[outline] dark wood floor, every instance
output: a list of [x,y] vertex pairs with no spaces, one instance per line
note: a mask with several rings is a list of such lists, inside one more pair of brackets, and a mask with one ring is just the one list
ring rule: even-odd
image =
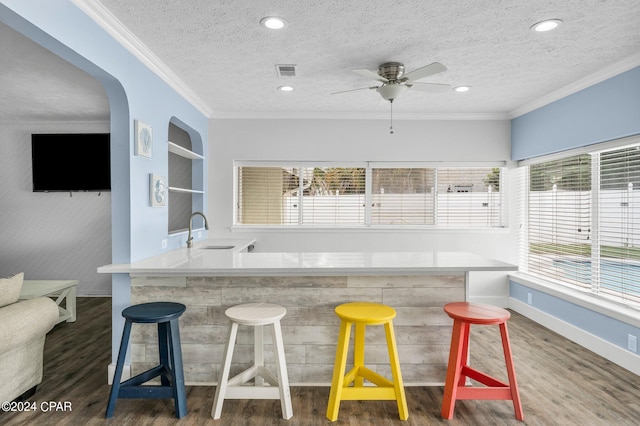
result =
[[[506,425],[640,425],[640,378],[521,316],[514,313],[509,325],[525,418],[525,423],[515,420],[511,403],[506,401],[459,401],[456,405],[454,420],[443,421],[439,416],[443,387],[410,387],[406,388],[410,419],[404,423],[398,419],[395,403],[390,401],[342,402],[337,425]],[[109,390],[106,380],[106,366],[110,363],[111,333],[110,328],[111,300],[107,298],[78,298],[78,322],[58,324],[47,337],[45,352],[44,380],[30,401],[35,402],[36,411],[19,413],[11,412],[0,413],[0,424],[5,425],[198,425],[331,425],[325,417],[329,389],[325,387],[292,387],[294,417],[290,421],[281,420],[279,400],[225,401],[221,420],[215,421],[210,418],[214,387],[187,387],[189,415],[181,420],[174,419],[172,400],[118,400],[114,418],[105,421],[104,416]],[[471,331],[474,366],[505,380],[504,368],[497,327],[475,327]],[[43,411],[50,401],[54,402],[53,411]],[[64,410],[65,402],[73,411],[55,411],[56,407]]]

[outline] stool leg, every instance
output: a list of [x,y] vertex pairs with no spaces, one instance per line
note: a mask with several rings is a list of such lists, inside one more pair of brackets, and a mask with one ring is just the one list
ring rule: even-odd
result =
[[116,400],[118,397],[123,368],[132,325],[131,321],[127,319],[125,322],[115,370],[111,389],[107,407],[105,417],[110,418],[113,416],[115,408]]
[[465,345],[465,340],[468,336],[469,324],[458,320],[454,320],[450,349],[450,354],[448,364],[441,415],[445,419],[452,419],[456,400],[458,385],[460,383],[462,366],[466,363],[466,358],[463,360],[463,353]]
[[349,344],[351,329],[351,323],[342,319],[341,323],[337,347],[331,388],[326,416],[331,421],[337,421],[339,409],[341,398],[343,385]]
[[390,321],[384,324],[386,336],[391,369],[398,409],[400,420],[408,420],[408,410],[405,392],[400,367],[399,359],[393,326],[392,322]]
[[[471,323],[465,323],[462,330],[463,335],[462,338],[462,343],[460,363],[459,366],[461,372],[464,365],[469,365],[470,360],[469,353],[469,349],[470,333]],[[467,378],[464,374],[460,374],[458,382],[458,387],[463,387],[467,385]]]
[[[364,357],[365,335],[365,324],[361,323],[355,323],[354,346],[354,368],[360,369],[360,368],[364,367]],[[356,387],[362,387],[364,383],[364,379],[359,372],[355,375],[354,386]]]
[[275,349],[277,371],[282,413],[284,419],[289,420],[293,415],[292,404],[291,400],[288,375],[285,358],[284,348],[280,321],[276,321],[273,325],[272,332],[273,342]]
[[169,321],[169,333],[168,337],[171,343],[170,344],[168,352],[170,353],[169,362],[172,369],[174,398],[175,409],[177,418],[181,418],[187,415],[187,410],[185,386],[185,382],[183,368],[183,363],[181,349],[181,343],[179,331],[179,323],[177,319]]
[[223,361],[223,365],[216,389],[211,415],[213,419],[219,419],[221,414],[222,407],[227,386],[236,337],[237,334],[238,324],[232,321],[228,334]]
[[515,369],[513,364],[512,355],[506,322],[500,324],[500,329],[506,365],[510,389],[513,402],[515,415],[517,420],[523,421],[524,418],[516,378]]
[[[160,366],[162,366],[169,370],[173,368],[170,363],[169,348],[169,332],[168,328],[169,324],[166,322],[158,323],[157,329],[158,335],[158,345]],[[162,386],[169,386],[170,384],[166,374],[161,374],[160,377]]]
[[[264,367],[264,341],[263,326],[259,325],[254,327],[254,365]],[[256,387],[260,387],[264,386],[264,378],[259,375],[254,378],[254,383]]]

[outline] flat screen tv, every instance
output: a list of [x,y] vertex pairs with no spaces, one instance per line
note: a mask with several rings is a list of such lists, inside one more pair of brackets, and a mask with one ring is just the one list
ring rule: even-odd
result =
[[33,192],[74,191],[107,191],[111,190],[110,167],[110,134],[32,134],[32,162]]

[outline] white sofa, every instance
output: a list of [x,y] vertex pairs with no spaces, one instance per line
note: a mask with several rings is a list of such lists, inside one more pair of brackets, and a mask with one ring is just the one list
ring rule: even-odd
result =
[[18,302],[24,275],[21,273],[9,278],[0,279],[0,401],[11,401],[31,390],[35,391],[35,387],[42,382],[43,368],[43,353],[46,334],[53,328],[57,321],[59,313],[56,303],[48,297],[42,297]]

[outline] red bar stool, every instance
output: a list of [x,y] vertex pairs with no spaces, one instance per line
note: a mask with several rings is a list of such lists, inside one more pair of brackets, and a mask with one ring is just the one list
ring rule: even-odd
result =
[[[456,400],[512,400],[516,419],[522,421],[524,418],[517,386],[506,322],[510,318],[510,314],[507,310],[490,305],[464,302],[456,302],[444,305],[444,311],[454,320],[449,358],[441,414],[444,419],[452,419]],[[499,325],[509,384],[504,383],[490,376],[468,366],[470,324],[485,325]],[[474,380],[486,386],[478,387],[465,386],[466,378]]]

